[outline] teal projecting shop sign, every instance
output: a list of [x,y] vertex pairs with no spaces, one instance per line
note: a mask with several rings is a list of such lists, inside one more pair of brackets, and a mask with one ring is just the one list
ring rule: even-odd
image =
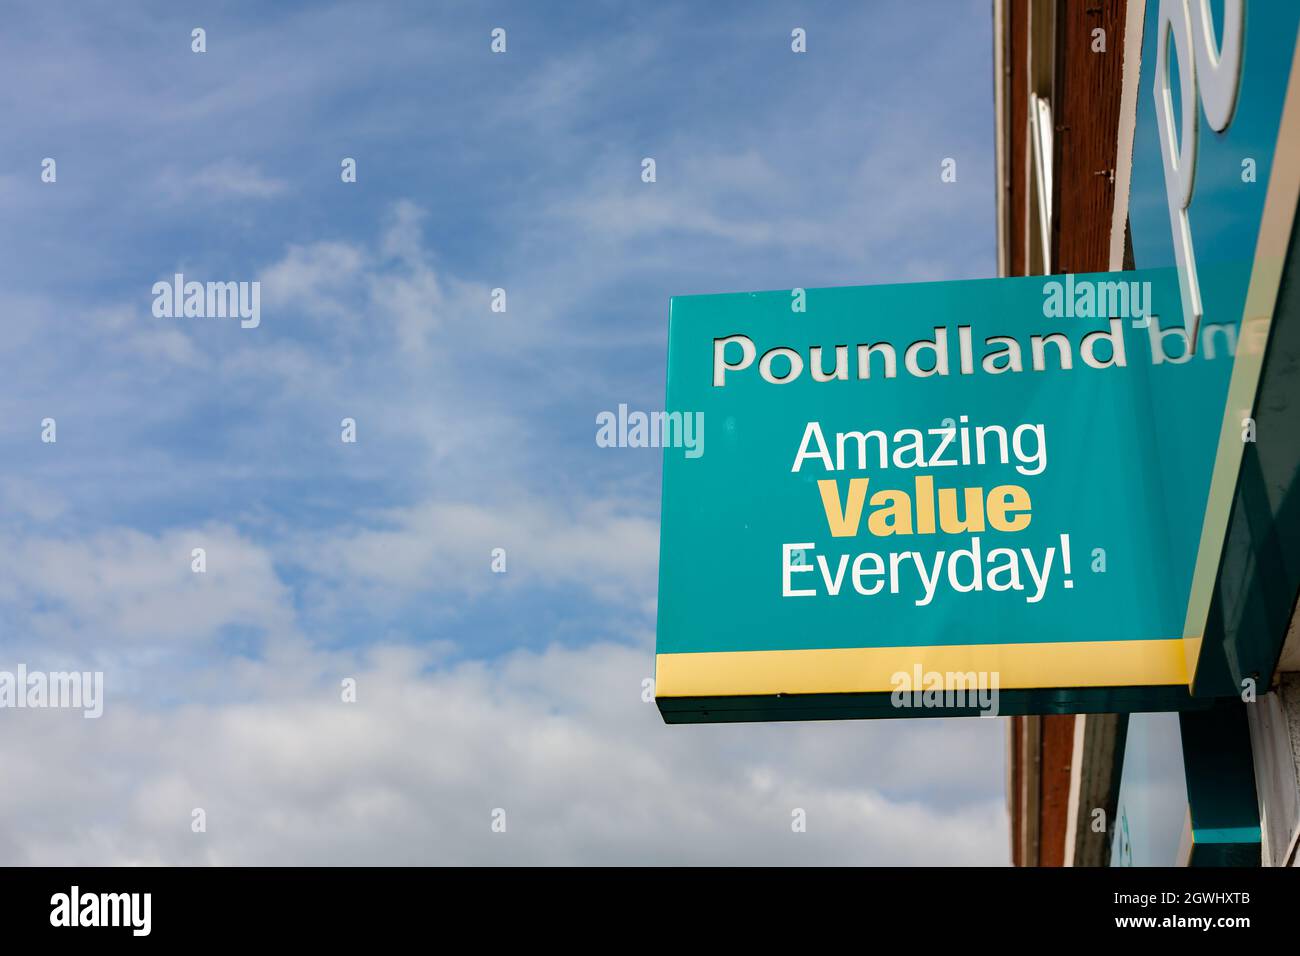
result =
[[[1190,705],[1182,628],[1237,330],[1235,322],[1203,322],[1192,354],[1180,310],[1176,269],[1122,273],[683,297],[672,300],[666,409],[703,422],[703,454],[665,449],[655,694],[669,722],[1176,708]],[[1233,266],[1202,270],[1200,290],[1209,308],[1241,281]]]

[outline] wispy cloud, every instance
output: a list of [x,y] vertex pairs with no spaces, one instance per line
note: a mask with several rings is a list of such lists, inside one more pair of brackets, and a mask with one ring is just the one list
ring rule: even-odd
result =
[[281,195],[290,187],[287,181],[266,176],[254,165],[231,158],[210,164],[190,173],[172,170],[164,177],[163,184],[174,196],[201,201],[214,198],[265,199]]

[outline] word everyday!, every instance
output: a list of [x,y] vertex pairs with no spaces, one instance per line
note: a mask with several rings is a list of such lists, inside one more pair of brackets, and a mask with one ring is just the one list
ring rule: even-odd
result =
[[[854,557],[841,553],[833,572],[825,555],[816,554],[816,563],[825,592],[820,592],[814,587],[796,589],[793,584],[793,574],[814,572],[813,565],[795,563],[793,557],[797,552],[815,550],[815,541],[782,544],[782,597],[816,597],[823,593],[833,597],[844,593],[844,584],[850,583],[854,591],[863,596],[878,595],[887,587],[890,594],[898,594],[904,577],[914,574],[913,581],[921,587],[922,596],[913,600],[916,607],[931,604],[941,583],[945,581],[955,592],[966,593],[988,589],[995,592],[1024,591],[1027,604],[1041,601],[1050,582],[1057,548],[1048,547],[1040,559],[1030,548],[994,548],[983,554],[981,537],[972,536],[968,548],[935,552],[931,560],[921,552],[906,551],[881,554],[866,551]],[[1073,588],[1068,534],[1060,534],[1062,587]],[[1026,583],[1022,576],[1022,563],[1030,581]],[[815,579],[800,583],[815,584]]]
[[77,885],[73,885],[69,893],[56,893],[51,898],[50,925],[56,927],[130,927],[136,937],[148,936],[151,931],[151,893],[81,893]]
[[627,404],[619,404],[617,413],[602,411],[596,415],[596,443],[598,447],[617,447],[686,448],[684,458],[697,459],[704,453],[704,412],[628,412]]
[[103,672],[52,672],[28,671],[25,665],[19,665],[17,673],[0,670],[0,708],[33,709],[84,709],[83,718],[98,719],[103,713]]
[[260,323],[260,281],[212,282],[185,281],[182,273],[176,273],[172,283],[164,281],[155,282],[151,290],[154,296],[152,314],[159,318],[195,317],[202,318],[241,318],[241,328],[257,328]]

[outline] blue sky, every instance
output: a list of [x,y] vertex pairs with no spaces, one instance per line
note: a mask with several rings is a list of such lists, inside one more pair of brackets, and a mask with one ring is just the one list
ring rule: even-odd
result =
[[[660,465],[654,450],[597,448],[594,417],[603,410],[662,407],[668,297],[691,293],[970,278],[995,274],[991,25],[988,3],[553,4],[464,2],[298,5],[18,4],[0,41],[4,138],[0,451],[0,667],[104,669],[108,700],[99,722],[60,712],[1,712],[0,761],[22,768],[0,802],[0,862],[1002,862],[1006,856],[1001,720],[667,728],[639,694],[652,671]],[[178,271],[190,279],[262,282],[261,324],[153,317],[151,286]],[[791,840],[790,807],[807,808],[810,831]],[[489,833],[491,808],[512,812],[508,834]],[[343,676],[358,679],[358,703],[338,702]],[[491,548],[507,548],[508,573],[490,573]],[[206,808],[210,831],[191,833],[191,808]],[[507,53],[489,52],[491,28],[507,29]],[[208,573],[190,572],[191,548],[207,549]],[[508,312],[489,311],[491,288],[507,289]],[[792,28],[807,29],[808,53],[790,52]],[[357,420],[357,444],[338,440],[343,417]],[[957,183],[939,182],[943,158],[957,159]],[[356,158],[357,183],[339,181],[342,158]],[[207,30],[207,53],[190,52],[193,27]],[[58,442],[39,441],[43,418],[57,420]],[[641,158],[656,159],[657,183],[641,182]],[[40,181],[42,158],[57,160],[57,183]]]

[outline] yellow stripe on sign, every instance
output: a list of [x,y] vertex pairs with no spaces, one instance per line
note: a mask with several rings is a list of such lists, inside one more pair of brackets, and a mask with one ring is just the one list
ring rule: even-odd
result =
[[922,672],[997,672],[999,689],[1015,689],[1187,685],[1187,673],[1181,638],[1147,640],[944,646],[679,653],[657,655],[656,697],[702,697],[818,693],[866,693],[894,690],[893,676],[902,671],[911,677],[918,665]]

